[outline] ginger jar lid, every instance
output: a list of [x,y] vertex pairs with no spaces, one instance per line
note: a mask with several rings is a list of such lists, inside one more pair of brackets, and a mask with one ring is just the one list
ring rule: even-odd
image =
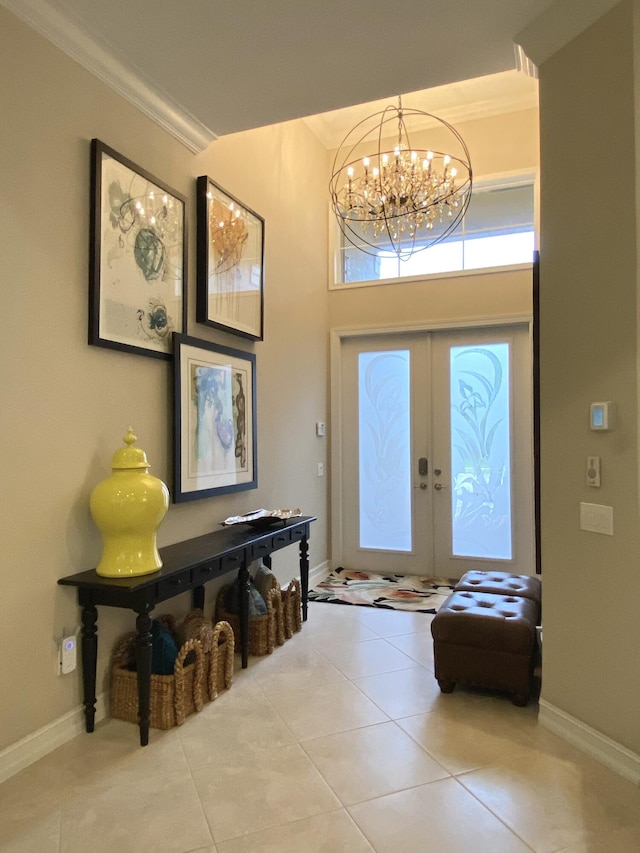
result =
[[149,464],[145,452],[141,449],[133,446],[137,439],[131,427],[129,427],[126,434],[123,438],[126,447],[116,450],[112,458],[111,466],[113,470],[149,468]]

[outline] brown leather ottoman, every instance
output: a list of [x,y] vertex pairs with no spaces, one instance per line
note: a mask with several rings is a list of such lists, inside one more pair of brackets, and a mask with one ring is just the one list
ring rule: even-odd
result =
[[506,691],[512,695],[514,705],[525,706],[529,700],[536,642],[537,603],[528,598],[467,591],[453,591],[431,622],[431,630],[434,641],[435,676],[443,693],[452,692],[457,682]]
[[534,601],[540,606],[541,602],[541,583],[539,577],[524,575],[512,574],[504,572],[472,570],[465,573],[455,586],[454,590],[478,591],[493,594],[501,594],[529,598]]

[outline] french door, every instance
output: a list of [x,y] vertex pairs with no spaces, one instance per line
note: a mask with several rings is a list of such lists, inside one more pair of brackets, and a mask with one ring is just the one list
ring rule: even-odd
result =
[[531,347],[528,325],[522,325],[343,338],[341,350],[341,439],[340,443],[341,565],[350,569],[458,578],[470,568],[494,569],[526,574],[535,574],[534,544]]

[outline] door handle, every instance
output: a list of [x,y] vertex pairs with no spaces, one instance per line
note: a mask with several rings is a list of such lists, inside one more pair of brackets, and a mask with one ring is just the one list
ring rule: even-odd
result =
[[416,484],[412,487],[416,489],[426,490],[427,488],[427,483],[425,482],[421,482],[418,484]]
[[434,489],[438,491],[443,490],[441,489],[446,488],[446,486],[440,483],[435,483],[434,485]]
[[420,476],[427,476],[428,472],[428,460],[425,456],[418,459],[418,472]]

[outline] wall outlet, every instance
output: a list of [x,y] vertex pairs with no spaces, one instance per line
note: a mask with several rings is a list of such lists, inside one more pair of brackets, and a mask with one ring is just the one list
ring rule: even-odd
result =
[[319,438],[325,436],[326,428],[326,426],[324,422],[316,422],[316,434]]
[[323,477],[324,475],[324,464],[318,461],[317,466],[317,476],[319,477]]
[[59,644],[58,665],[58,674],[68,674],[76,669],[77,661],[77,645],[75,636],[67,636],[62,639]]

